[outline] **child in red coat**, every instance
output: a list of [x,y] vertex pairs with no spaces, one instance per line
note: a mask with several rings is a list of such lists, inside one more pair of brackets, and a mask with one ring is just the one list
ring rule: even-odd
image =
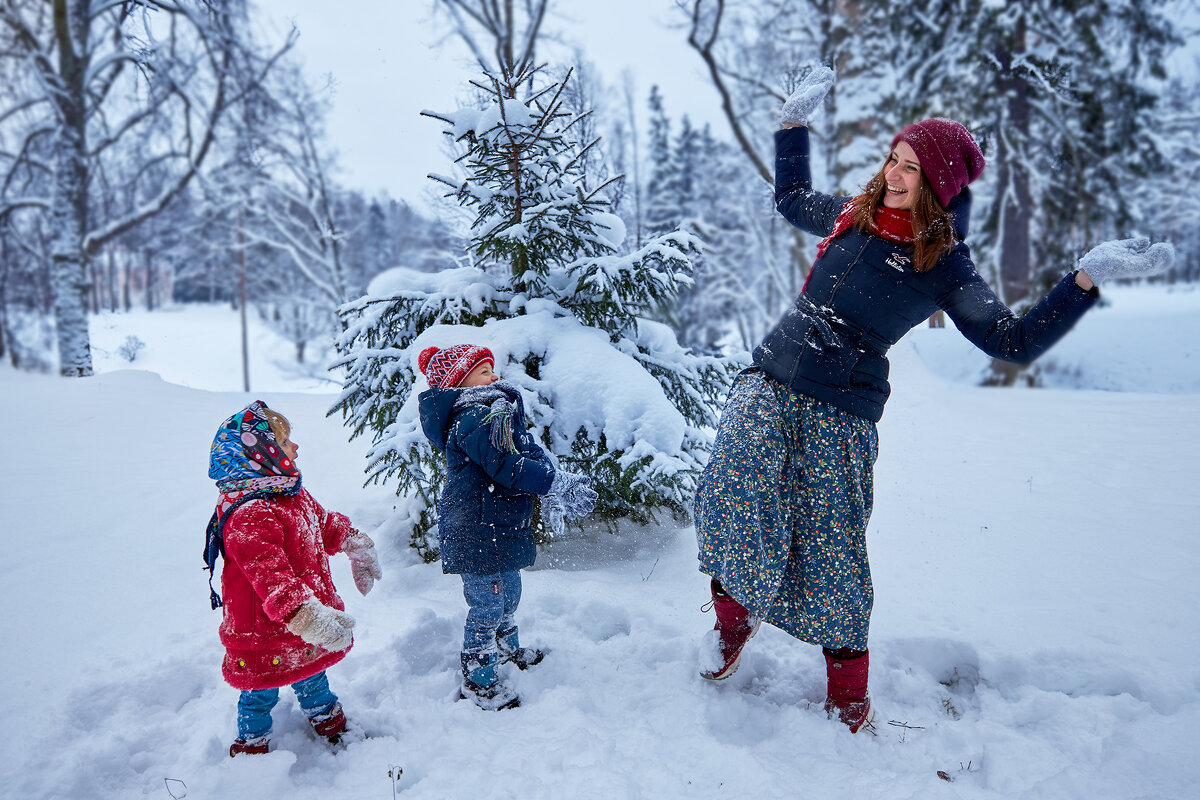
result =
[[222,675],[231,686],[241,690],[237,720],[238,736],[230,748],[230,755],[267,752],[271,726],[271,711],[278,699],[279,687],[290,684],[316,733],[336,744],[347,730],[346,719],[337,697],[331,691],[324,671],[344,658],[352,645],[353,620],[334,588],[328,556],[344,551],[350,559],[356,587],[364,596],[382,575],[372,540],[352,527],[346,515],[326,512],[302,486],[296,460],[298,446],[290,440],[291,427],[286,418],[257,401],[224,422],[211,446],[209,476],[216,481],[220,496],[208,530],[205,559],[212,570],[217,553],[223,554],[222,589],[224,600],[212,593],[213,607],[224,608],[219,635],[226,650]]

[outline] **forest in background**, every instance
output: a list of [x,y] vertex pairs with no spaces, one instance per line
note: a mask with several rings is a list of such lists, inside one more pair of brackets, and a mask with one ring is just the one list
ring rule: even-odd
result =
[[[1194,141],[1200,101],[1195,75],[1170,75],[1166,63],[1189,45],[1191,2],[1023,0],[1001,4],[979,0],[679,0],[676,35],[685,36],[722,99],[726,130],[669,117],[651,74],[608,86],[582,50],[568,60],[540,61],[547,34],[583,35],[558,28],[554,0],[499,4],[477,0],[439,0],[437,20],[493,74],[517,54],[542,64],[546,82],[564,80],[563,103],[577,118],[575,137],[596,144],[580,154],[581,187],[602,188],[609,210],[625,222],[624,256],[665,232],[686,229],[705,243],[693,266],[694,285],[664,317],[694,351],[732,353],[752,347],[800,288],[814,244],[774,214],[771,199],[771,139],[782,99],[814,63],[834,65],[839,79],[813,126],[817,187],[850,194],[872,174],[895,130],[923,116],[959,118],[979,137],[990,165],[975,190],[970,245],[985,276],[1018,311],[1098,241],[1137,233],[1176,244],[1176,266],[1162,281],[1200,281],[1200,201],[1191,186],[1200,175],[1200,151]],[[91,374],[86,315],[99,309],[155,308],[188,302],[229,302],[259,315],[292,342],[300,362],[310,341],[327,344],[344,328],[336,310],[363,296],[371,279],[396,265],[426,273],[467,266],[496,270],[470,248],[472,216],[455,202],[368,195],[337,180],[336,145],[325,133],[330,88],[306,74],[291,36],[262,40],[248,1],[5,0],[0,7],[0,356],[19,368]],[[466,86],[445,105],[486,104],[485,93]],[[451,156],[428,171],[451,173]]]

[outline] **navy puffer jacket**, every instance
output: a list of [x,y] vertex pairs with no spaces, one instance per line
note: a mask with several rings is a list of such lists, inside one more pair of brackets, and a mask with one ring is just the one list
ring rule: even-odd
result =
[[[1071,272],[1020,319],[1011,312],[978,274],[966,244],[960,242],[930,270],[920,274],[912,268],[912,248],[851,228],[834,239],[822,257],[817,258],[803,293],[753,353],[753,363],[798,392],[872,421],[879,421],[889,392],[887,350],[906,333],[941,308],[966,338],[990,356],[1018,363],[1030,363],[1057,342],[1094,303],[1098,292],[1086,292],[1077,286]],[[776,207],[788,221],[812,235],[828,236],[849,197],[833,197],[812,191],[807,127],[776,132]],[[959,239],[964,238],[970,203],[967,189],[950,203]]]
[[[515,388],[499,383],[473,389],[429,389],[418,397],[422,430],[433,445],[447,454],[447,481],[437,504],[438,526],[443,572],[490,575],[532,566],[537,554],[532,529],[533,496],[548,493],[556,470],[526,429],[522,398]],[[510,415],[513,452],[492,438],[500,421],[493,413],[492,404],[497,399],[506,400]],[[479,397],[479,402],[455,408],[455,403],[466,390]]]

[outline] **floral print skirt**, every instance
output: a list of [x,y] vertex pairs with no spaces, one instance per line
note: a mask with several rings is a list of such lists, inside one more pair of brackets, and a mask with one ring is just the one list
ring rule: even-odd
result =
[[726,591],[754,614],[804,641],[830,648],[866,649],[873,593],[866,546],[866,529],[872,506],[874,465],[879,447],[875,423],[797,393],[755,367],[737,376],[721,418],[713,454],[699,481],[696,502],[696,527],[701,571],[719,579]]

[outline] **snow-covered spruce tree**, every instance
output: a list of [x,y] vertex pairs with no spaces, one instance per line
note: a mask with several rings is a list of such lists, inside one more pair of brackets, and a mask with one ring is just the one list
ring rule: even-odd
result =
[[497,372],[522,390],[532,432],[562,468],[589,473],[601,498],[593,519],[648,521],[660,509],[679,515],[688,511],[699,471],[709,454],[717,404],[735,366],[727,360],[697,355],[680,346],[674,331],[656,319],[690,281],[690,258],[701,246],[696,236],[678,231],[660,235],[633,252],[622,252],[623,224],[608,209],[603,186],[585,192],[580,155],[597,144],[575,138],[579,115],[566,112],[561,102],[564,80],[541,84],[537,68],[475,82],[488,101],[483,108],[424,114],[441,121],[460,150],[458,176],[433,175],[473,217],[465,264],[432,274],[399,267],[375,278],[364,297],[341,308],[348,329],[338,343],[348,378],[334,411],[341,411],[354,436],[371,431],[368,483],[396,479],[400,513],[412,526],[411,543],[428,561],[438,557],[430,536],[436,523],[435,501],[443,479],[442,460],[420,432],[417,397],[426,386],[415,365],[422,348],[469,342],[488,346],[495,353]]

